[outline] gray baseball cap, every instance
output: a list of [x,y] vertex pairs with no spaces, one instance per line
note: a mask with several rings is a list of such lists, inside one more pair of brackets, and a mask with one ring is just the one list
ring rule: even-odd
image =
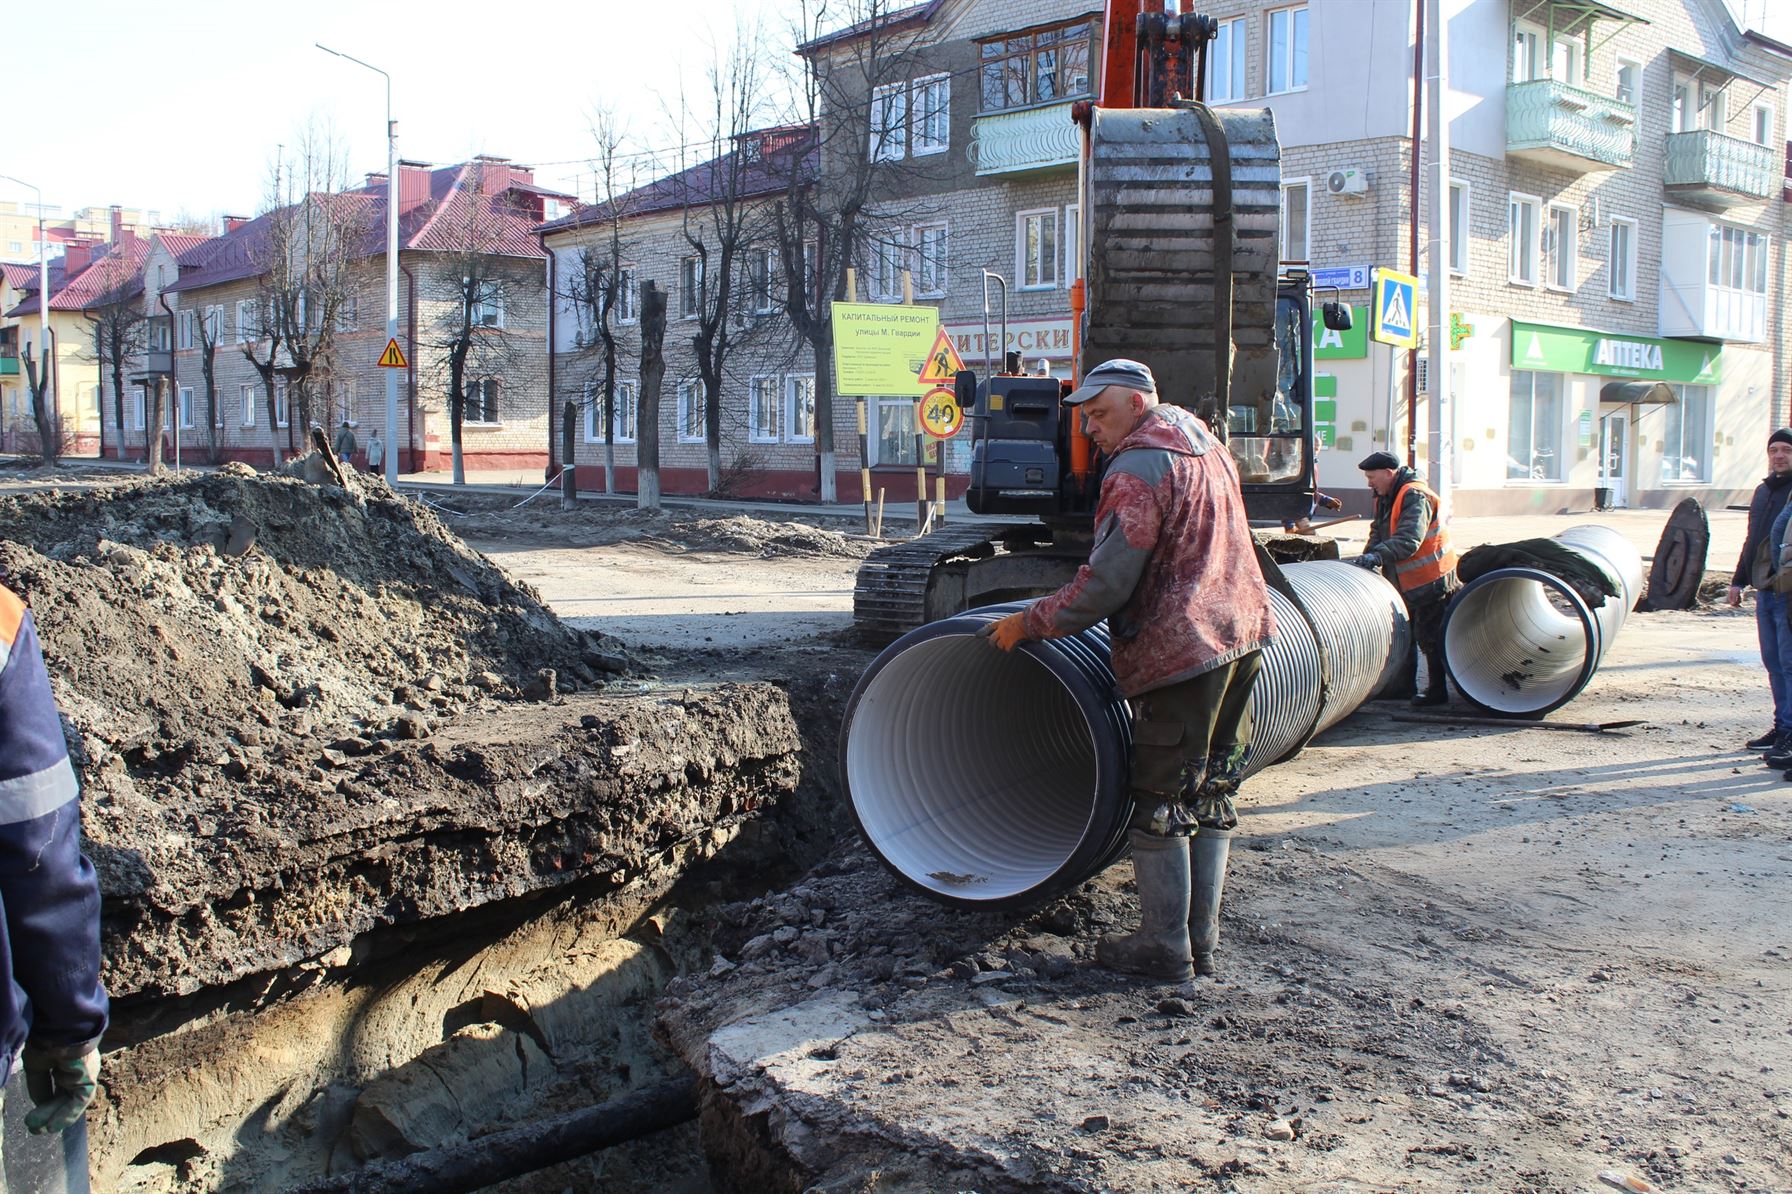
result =
[[1138,361],[1117,357],[1096,366],[1085,374],[1081,385],[1064,400],[1065,404],[1078,405],[1097,396],[1109,386],[1121,386],[1144,393],[1156,395],[1155,380],[1149,367]]

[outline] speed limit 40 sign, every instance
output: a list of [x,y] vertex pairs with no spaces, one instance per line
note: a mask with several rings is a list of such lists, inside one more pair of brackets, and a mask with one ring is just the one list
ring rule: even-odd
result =
[[957,404],[955,390],[945,387],[929,390],[917,403],[917,418],[921,429],[936,439],[949,439],[956,435],[964,423],[964,410]]

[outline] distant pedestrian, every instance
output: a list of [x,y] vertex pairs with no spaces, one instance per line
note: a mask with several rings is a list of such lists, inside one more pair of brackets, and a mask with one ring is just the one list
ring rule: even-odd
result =
[[338,460],[346,464],[351,462],[358,445],[349,420],[344,417],[337,432],[332,445]]
[[1745,542],[1726,596],[1726,605],[1740,608],[1745,586],[1756,589],[1756,624],[1762,660],[1767,671],[1774,709],[1774,724],[1768,732],[1746,743],[1746,749],[1768,751],[1768,765],[1784,768],[1792,767],[1792,626],[1787,621],[1792,595],[1777,591],[1773,582],[1778,568],[1778,544],[1774,541],[1773,528],[1792,496],[1792,428],[1782,428],[1771,434],[1767,447],[1769,474],[1756,488],[1750,504]]
[[382,471],[384,460],[384,444],[377,429],[370,433],[366,451],[366,464],[368,471],[376,473]]

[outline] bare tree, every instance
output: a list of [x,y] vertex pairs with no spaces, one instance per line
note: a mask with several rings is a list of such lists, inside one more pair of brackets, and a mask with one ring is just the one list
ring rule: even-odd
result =
[[[282,457],[275,390],[284,384],[293,407],[289,421],[306,428],[313,422],[311,383],[314,372],[325,378],[333,371],[336,339],[355,292],[351,268],[366,252],[371,215],[365,193],[347,194],[346,158],[329,131],[314,124],[302,131],[296,155],[289,161],[277,160],[272,173],[265,235],[249,249],[258,271],[259,334],[240,349],[263,380],[275,463]],[[287,426],[287,449],[296,446],[294,428]]]
[[[52,367],[45,367],[56,356],[53,347],[39,344],[39,355],[34,357],[28,344],[22,355],[38,438],[39,451],[45,465],[54,467],[58,464],[63,447],[61,426],[48,394]],[[51,333],[51,346],[54,342],[54,329]],[[47,295],[41,301],[48,302]]]
[[660,508],[659,444],[660,411],[665,362],[663,349],[667,317],[666,293],[650,280],[643,288],[641,295],[641,362],[637,441],[637,508],[656,510]]
[[96,299],[87,306],[83,314],[89,325],[91,355],[105,376],[109,376],[115,409],[114,425],[120,430],[117,449],[119,459],[124,459],[125,377],[129,361],[146,347],[147,316],[144,310],[141,277],[130,270],[121,257],[109,254],[92,268],[106,271]]
[[601,214],[602,240],[581,250],[576,270],[570,272],[565,285],[567,298],[578,320],[580,351],[597,353],[597,373],[586,381],[597,380],[604,436],[605,493],[615,493],[615,449],[618,322],[635,319],[639,298],[633,273],[625,264],[623,230],[630,210],[627,196],[633,189],[632,173],[626,186],[622,180],[621,153],[624,136],[615,115],[605,109],[594,116],[593,131],[597,152],[593,161],[598,183],[595,210]]
[[844,10],[823,0],[798,0],[793,35],[805,47],[835,28],[850,27],[859,35],[799,55],[785,89],[793,104],[789,122],[815,129],[813,152],[793,154],[779,163],[783,191],[773,208],[774,239],[782,268],[782,307],[796,331],[811,349],[816,382],[815,437],[823,502],[836,502],[832,302],[846,300],[847,271],[865,265],[875,243],[907,251],[897,230],[921,208],[899,209],[887,199],[901,180],[916,178],[950,155],[916,160],[891,151],[895,129],[873,124],[876,88],[914,75],[917,56],[904,35],[886,29],[891,11],[906,7],[906,0],[848,0]]
[[465,485],[463,434],[469,399],[477,403],[484,421],[496,421],[503,388],[500,375],[519,361],[522,349],[507,329],[506,311],[521,309],[528,292],[538,285],[536,271],[525,271],[522,262],[499,251],[505,222],[514,218],[503,193],[487,193],[487,163],[476,162],[469,166],[471,191],[450,211],[452,240],[441,267],[445,276],[456,279],[455,300],[446,306],[433,327],[432,345],[446,374],[452,449],[452,484]]
[[[682,236],[689,251],[680,280],[683,312],[696,320],[690,340],[703,389],[708,488],[713,494],[722,483],[721,431],[724,382],[731,355],[763,325],[750,321],[750,263],[764,230],[754,196],[763,189],[761,163],[766,138],[756,132],[764,109],[761,37],[756,29],[740,26],[725,56],[718,52],[708,68],[702,136],[694,141],[680,128],[679,145],[700,147],[708,156],[702,164],[675,174],[682,211]],[[680,113],[692,113],[692,105],[680,104]]]
[[217,464],[220,457],[219,428],[221,423],[218,402],[216,374],[217,355],[223,328],[222,306],[211,305],[195,313],[194,343],[199,352],[199,362],[203,379],[205,421],[204,440],[207,463]]

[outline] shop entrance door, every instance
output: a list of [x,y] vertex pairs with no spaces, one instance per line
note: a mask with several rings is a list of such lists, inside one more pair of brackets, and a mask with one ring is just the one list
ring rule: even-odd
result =
[[1628,484],[1630,445],[1630,417],[1628,409],[1605,414],[1601,420],[1599,486],[1602,500],[1597,504],[1605,508],[1623,508],[1628,506]]

